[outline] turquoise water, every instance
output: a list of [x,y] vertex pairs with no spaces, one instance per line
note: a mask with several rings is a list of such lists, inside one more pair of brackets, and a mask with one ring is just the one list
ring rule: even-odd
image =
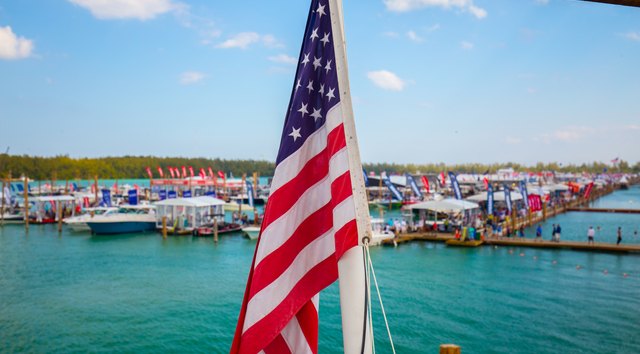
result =
[[[187,237],[170,237],[164,240],[157,234],[102,237],[64,232],[59,236],[52,225],[32,226],[27,235],[20,225],[0,227],[0,352],[81,352],[112,351],[147,353],[166,352],[227,352],[231,341],[255,243],[238,235],[224,235],[216,246],[212,240]],[[372,255],[398,353],[437,352],[438,344],[451,342],[461,345],[464,353],[639,353],[640,346],[640,255],[620,255],[505,247],[468,249],[446,247],[440,244],[414,243],[392,248],[372,248]],[[333,285],[321,294],[320,353],[337,353],[342,350],[337,286]],[[390,353],[379,310],[375,312],[377,353]],[[579,212],[559,216],[568,239],[572,223],[581,223]],[[618,220],[602,221],[603,228],[616,225]],[[613,197],[626,198],[625,192],[617,192]]]

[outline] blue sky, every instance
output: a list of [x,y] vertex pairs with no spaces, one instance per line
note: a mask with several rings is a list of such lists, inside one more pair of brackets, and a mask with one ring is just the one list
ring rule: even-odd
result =
[[[636,163],[640,155],[640,9],[575,1],[543,0],[343,0],[351,89],[362,158],[366,162],[430,163],[499,162],[513,161],[528,164],[553,161],[571,163],[610,160],[617,157]],[[308,9],[308,1],[290,0],[246,1],[160,0],[1,0],[0,9],[0,146],[14,154],[94,156],[140,155],[275,159]]]

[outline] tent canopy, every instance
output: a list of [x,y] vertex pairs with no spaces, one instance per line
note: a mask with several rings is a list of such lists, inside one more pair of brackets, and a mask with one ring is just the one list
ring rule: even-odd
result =
[[201,207],[205,207],[223,205],[226,203],[222,200],[208,196],[198,196],[200,197],[186,198],[179,198],[167,199],[154,203],[154,205],[159,206],[180,206]]
[[479,204],[467,201],[454,199],[452,198],[448,198],[443,200],[435,201],[435,200],[423,202],[415,204],[409,205],[409,209],[414,210],[429,210],[439,212],[447,213],[465,211],[463,210],[479,209]]
[[[487,201],[487,193],[486,191],[466,198],[468,200],[479,202],[482,201],[482,202]],[[494,201],[505,201],[505,195],[504,191],[495,191],[494,194]],[[512,201],[522,200],[523,198],[521,193],[516,191],[511,191],[510,195]]]

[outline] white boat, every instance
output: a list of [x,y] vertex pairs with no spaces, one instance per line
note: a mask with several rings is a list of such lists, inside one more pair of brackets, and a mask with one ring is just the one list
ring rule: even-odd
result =
[[173,234],[197,234],[201,227],[213,226],[214,222],[214,218],[216,218],[221,229],[224,223],[224,215],[223,211],[224,201],[210,196],[200,196],[192,198],[179,198],[167,199],[154,203],[156,210],[156,229],[160,231],[163,228],[162,223],[163,217],[165,218],[167,231]]
[[248,238],[252,240],[256,240],[258,238],[261,228],[258,226],[246,226],[248,227],[243,227],[242,230],[247,236]]
[[24,221],[24,212],[21,210],[17,212],[11,212],[7,210],[3,213],[2,218],[2,219],[5,224],[16,224],[23,223]]
[[118,211],[118,208],[114,207],[97,207],[95,208],[86,208],[84,214],[68,218],[63,220],[63,221],[71,230],[76,232],[91,231],[90,227],[88,226],[87,222],[91,220],[96,216],[102,215],[106,215],[109,213],[114,213]]
[[395,237],[394,233],[388,230],[385,226],[384,219],[378,218],[371,218],[372,232],[372,238],[369,244],[371,246],[377,246],[381,244],[385,240],[390,240]]
[[135,233],[154,230],[156,225],[155,206],[149,205],[124,205],[119,207],[117,211],[95,216],[86,222],[93,234],[112,234]]

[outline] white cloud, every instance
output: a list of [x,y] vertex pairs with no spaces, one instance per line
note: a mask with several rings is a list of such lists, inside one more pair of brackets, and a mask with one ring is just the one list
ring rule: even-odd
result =
[[575,142],[583,139],[592,135],[596,132],[596,128],[585,126],[568,126],[556,130],[550,133],[541,134],[538,138],[546,143],[549,143],[553,141],[566,142]]
[[441,28],[440,24],[435,24],[431,26],[426,29],[428,33],[429,32],[433,32],[439,30]]
[[470,42],[466,41],[462,41],[461,44],[460,43],[462,49],[466,50],[470,50],[474,48],[474,44]]
[[13,32],[10,26],[0,27],[0,59],[4,59],[11,60],[27,58],[32,54],[34,48],[33,41],[23,37],[19,37],[15,34]]
[[267,57],[269,58],[267,59],[273,62],[285,64],[296,64],[297,62],[296,58],[289,56],[285,54],[279,54],[279,55]]
[[640,33],[636,32],[629,32],[622,35],[624,36],[624,37],[630,40],[640,42]]
[[626,126],[627,129],[632,130],[640,130],[640,125],[635,124],[631,124],[631,125]]
[[520,144],[522,141],[522,139],[510,136],[507,136],[505,139],[505,143],[513,145]]
[[377,86],[381,88],[386,90],[397,91],[401,91],[405,88],[406,83],[395,74],[389,71],[383,70],[378,71],[374,71],[367,73],[367,77]]
[[104,19],[130,19],[147,20],[152,19],[159,15],[182,8],[182,4],[172,2],[172,0],[68,0],[69,2],[89,10],[95,18]]
[[250,45],[261,42],[267,47],[272,48],[279,48],[283,46],[275,37],[269,34],[265,35],[261,35],[255,32],[244,32],[236,34],[236,35],[217,45],[216,47],[225,49],[230,48],[236,48],[247,49]]
[[438,7],[446,9],[455,8],[462,10],[467,11],[479,19],[485,18],[487,15],[487,11],[479,7],[475,6],[473,0],[384,0],[384,4],[389,11],[400,12],[406,12],[428,7]]
[[408,31],[406,34],[409,39],[414,42],[416,42],[418,43],[423,41],[423,38],[422,38],[415,33],[417,32],[412,31]]
[[196,71],[188,71],[183,73],[182,73],[179,80],[182,85],[189,85],[197,83],[201,81],[205,78],[206,75],[204,73]]

